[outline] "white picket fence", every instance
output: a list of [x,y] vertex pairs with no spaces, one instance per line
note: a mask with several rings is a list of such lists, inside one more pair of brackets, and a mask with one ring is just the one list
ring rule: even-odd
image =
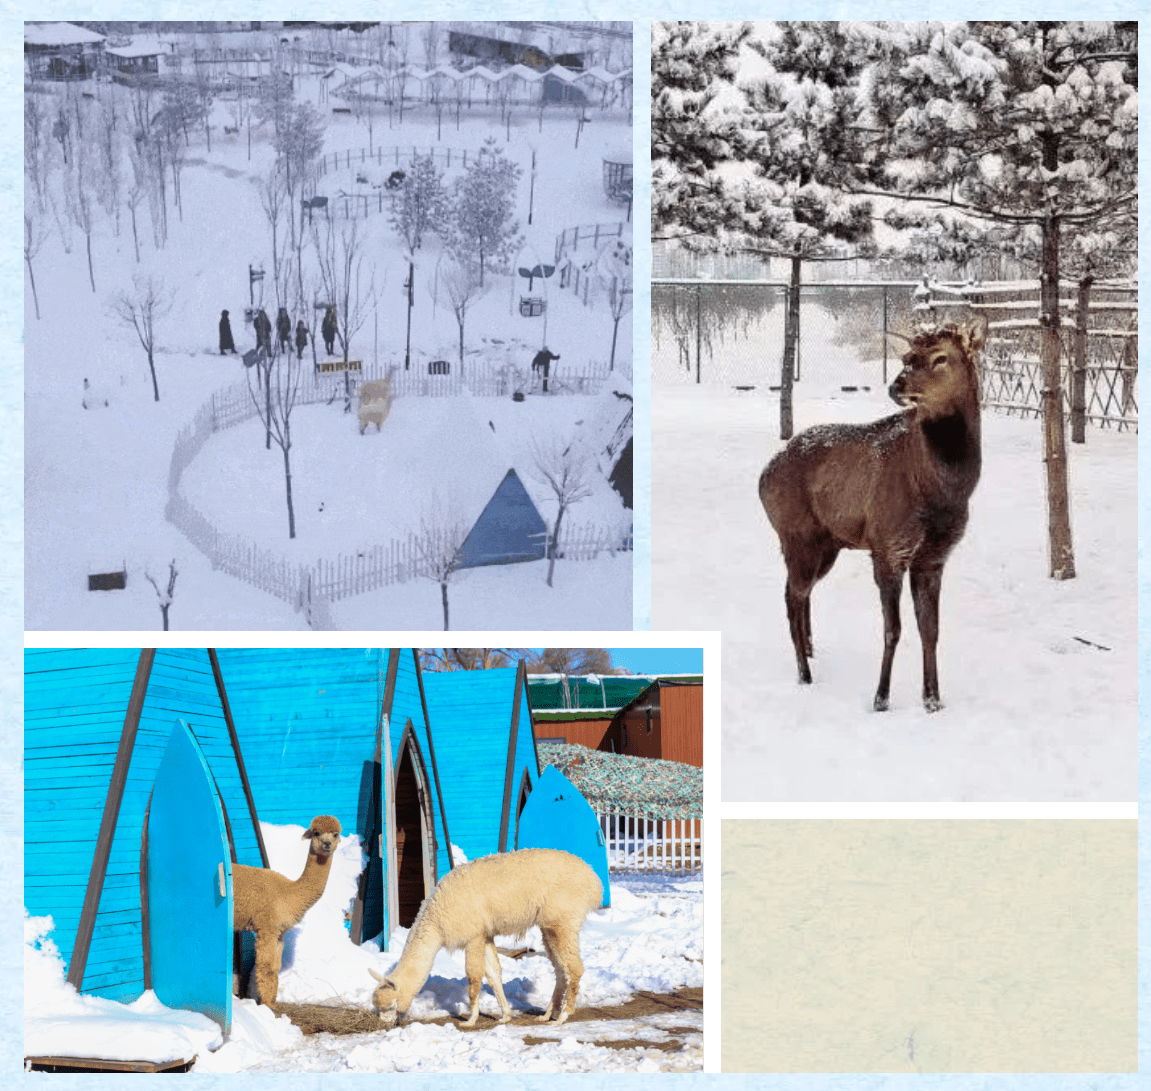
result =
[[642,814],[601,811],[596,811],[605,838],[609,870],[614,871],[662,872],[684,874],[702,871],[703,857],[702,818],[653,818]]
[[[428,565],[445,552],[446,544],[415,535],[369,546],[354,553],[319,559],[312,566],[293,563],[274,551],[218,529],[180,493],[181,476],[213,433],[256,416],[255,404],[245,383],[215,392],[177,436],[170,461],[166,518],[219,569],[304,611],[313,628],[330,628],[329,603],[430,574]],[[567,560],[590,560],[604,552],[614,554],[633,550],[632,533],[590,524],[568,524],[560,537],[558,555]],[[298,402],[330,401],[334,390],[330,377],[319,377],[303,374]]]

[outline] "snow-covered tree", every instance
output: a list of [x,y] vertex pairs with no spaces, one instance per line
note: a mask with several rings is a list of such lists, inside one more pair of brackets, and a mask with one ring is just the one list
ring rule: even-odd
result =
[[609,312],[613,320],[613,331],[611,349],[609,361],[609,370],[614,370],[614,363],[617,345],[619,324],[623,317],[632,310],[633,300],[632,278],[630,273],[624,277],[613,279],[609,295]]
[[338,223],[326,216],[322,221],[314,220],[311,226],[313,249],[326,299],[336,305],[338,317],[337,335],[344,361],[348,360],[352,339],[363,325],[375,305],[376,291],[373,266],[365,266],[365,239],[359,219],[351,218]]
[[133,278],[133,292],[123,291],[112,297],[109,304],[109,312],[124,324],[134,329],[147,355],[153,385],[155,402],[160,400],[154,358],[157,341],[157,324],[171,311],[173,300],[171,293],[165,289],[162,279],[156,276],[137,277]]
[[480,287],[484,285],[486,268],[493,263],[508,261],[524,242],[514,217],[516,189],[522,170],[498,150],[495,138],[488,137],[477,158],[470,163],[463,177],[457,180],[454,190],[454,215],[447,232],[447,246],[459,263],[478,262]]
[[[1058,580],[1075,577],[1061,397],[1059,284],[1063,235],[1112,219],[1137,204],[1137,27],[1134,23],[1014,21],[958,24],[909,24],[885,32],[892,58],[875,76],[860,82],[866,111],[842,153],[853,164],[854,192],[902,197],[942,216],[961,214],[985,222],[1036,228],[1040,241],[1040,352],[1043,366],[1042,403],[1047,483],[1050,575]],[[876,30],[852,26],[850,48],[858,52],[875,51]]]
[[575,503],[592,495],[592,485],[596,472],[596,460],[592,451],[578,437],[553,434],[548,437],[533,436],[530,447],[535,477],[551,489],[557,503],[557,510],[548,539],[548,553],[549,563],[546,582],[549,587],[553,586],[553,576],[560,534],[565,514]]
[[448,215],[447,194],[442,182],[442,173],[437,170],[433,156],[415,156],[406,170],[403,183],[393,196],[389,223],[405,242],[409,253],[421,248],[424,235],[429,231],[438,232],[442,230]]
[[31,198],[36,201],[39,209],[43,212],[47,199],[47,186],[51,160],[51,145],[48,138],[50,125],[48,108],[41,94],[28,90],[24,96],[24,170],[27,181],[26,190],[26,199]]
[[294,209],[297,197],[310,169],[321,153],[323,146],[325,123],[317,109],[309,103],[292,104],[288,111],[284,126],[276,131],[273,141],[278,163],[285,173],[285,187]]

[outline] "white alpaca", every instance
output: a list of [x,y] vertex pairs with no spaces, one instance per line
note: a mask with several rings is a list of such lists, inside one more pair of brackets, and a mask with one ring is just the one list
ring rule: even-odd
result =
[[359,389],[359,399],[360,403],[358,412],[360,429],[360,434],[364,433],[368,424],[374,423],[378,431],[382,430],[382,424],[389,414],[393,398],[390,377],[382,380],[373,380],[362,383]]
[[330,871],[331,860],[340,839],[341,826],[336,817],[321,815],[314,818],[302,838],[312,840],[303,874],[294,881],[273,870],[237,864],[233,865],[234,931],[256,931],[255,976],[261,1002],[270,1007],[275,1004],[282,958],[284,934],[298,923],[323,894]]
[[406,1012],[428,978],[439,949],[464,950],[471,1012],[463,1026],[473,1026],[477,1020],[483,978],[485,973],[502,1010],[501,1024],[511,1021],[511,1009],[503,991],[499,957],[493,942],[496,935],[521,936],[538,924],[557,982],[541,1023],[556,1013],[556,1024],[564,1023],[574,1009],[583,967],[579,950],[579,932],[589,912],[602,906],[602,883],[590,866],[572,854],[554,849],[525,849],[480,858],[450,871],[421,906],[398,964],[386,977],[369,970],[380,983],[372,997],[383,1024],[391,1028]]

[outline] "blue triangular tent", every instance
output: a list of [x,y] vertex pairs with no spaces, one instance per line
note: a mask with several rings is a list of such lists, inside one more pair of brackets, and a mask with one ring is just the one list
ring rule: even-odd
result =
[[546,554],[546,525],[514,470],[510,468],[472,528],[462,546],[460,568],[538,560]]
[[610,907],[610,891],[606,845],[599,821],[587,800],[555,766],[549,764],[540,776],[519,817],[516,848],[551,848],[567,851],[583,859],[599,875],[603,888],[603,908]]

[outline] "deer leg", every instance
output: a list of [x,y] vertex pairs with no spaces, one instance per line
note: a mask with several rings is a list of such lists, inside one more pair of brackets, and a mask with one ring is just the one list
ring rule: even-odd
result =
[[790,633],[796,657],[799,680],[800,684],[809,684],[813,681],[807,659],[810,652],[810,587],[805,591],[798,590],[790,576],[785,587],[785,603]]
[[943,706],[940,697],[937,671],[936,650],[938,635],[938,616],[942,569],[941,565],[920,569],[911,568],[910,577],[911,590],[921,639],[923,659],[923,700],[925,709],[929,712],[936,712]]
[[903,569],[896,567],[873,553],[873,573],[879,589],[884,622],[884,649],[879,680],[873,706],[875,711],[886,711],[888,706],[890,679],[895,650],[899,640],[901,629],[899,606],[903,579]]

